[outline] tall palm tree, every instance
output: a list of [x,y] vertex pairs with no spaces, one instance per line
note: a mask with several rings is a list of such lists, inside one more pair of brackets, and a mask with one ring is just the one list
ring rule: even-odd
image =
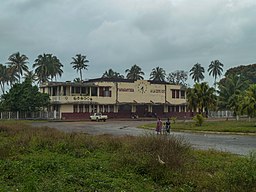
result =
[[190,71],[190,74],[188,75],[192,76],[192,78],[194,81],[195,82],[199,83],[201,79],[202,81],[204,78],[204,74],[205,70],[204,69],[201,65],[202,64],[196,63],[192,68]]
[[57,57],[52,55],[53,54],[48,54],[49,70],[50,68],[49,73],[49,75],[51,79],[51,81],[52,81],[54,77],[56,81],[57,76],[60,76],[60,78],[63,72],[63,70],[61,69],[63,66],[60,61]]
[[125,72],[126,74],[127,72],[126,78],[128,79],[137,80],[141,80],[145,79],[143,77],[144,73],[140,67],[135,64],[136,65],[133,65],[130,69],[126,69]]
[[110,68],[107,72],[106,70],[102,76],[102,78],[113,78],[122,79],[125,77],[119,73],[114,71],[111,69]]
[[39,83],[47,82],[50,78],[52,80],[55,76],[55,79],[58,75],[61,76],[63,72],[61,68],[63,67],[63,66],[60,61],[57,57],[52,55],[53,54],[42,54],[44,55],[39,55],[34,64],[33,63],[33,68],[35,68],[35,74],[37,75]]
[[28,61],[28,57],[27,56],[22,54],[22,55],[18,52],[16,53],[15,53],[9,56],[7,64],[9,64],[9,67],[13,68],[14,72],[16,72],[18,76],[19,84],[20,82],[21,76],[23,75],[23,71],[27,72],[28,71],[28,67],[27,65]]
[[70,63],[73,65],[73,69],[76,69],[78,73],[79,71],[80,73],[80,79],[83,80],[82,75],[82,71],[83,69],[87,70],[87,67],[90,65],[85,64],[89,62],[89,60],[86,60],[86,56],[84,55],[78,54],[74,57],[72,57],[73,61]]
[[3,95],[5,91],[5,85],[8,83],[9,77],[8,71],[6,66],[2,64],[0,64],[0,85]]
[[220,77],[223,71],[223,66],[224,66],[219,60],[215,60],[210,62],[212,63],[210,64],[208,70],[210,76],[211,74],[214,78],[214,84],[216,90],[216,80],[219,75]]
[[7,73],[8,75],[7,84],[11,86],[17,82],[18,82],[19,76],[19,75],[16,70],[16,69],[10,66],[8,67],[7,68]]
[[165,80],[166,73],[164,69],[159,67],[155,67],[157,68],[153,68],[151,73],[150,74],[150,79],[154,81],[160,81],[164,82]]

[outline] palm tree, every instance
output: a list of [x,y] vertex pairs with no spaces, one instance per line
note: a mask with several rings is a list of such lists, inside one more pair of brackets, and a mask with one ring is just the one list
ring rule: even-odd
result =
[[248,85],[248,81],[245,81],[242,76],[234,75],[230,75],[226,77],[225,82],[221,83],[219,83],[219,104],[218,102],[220,110],[221,109],[228,110],[232,110],[237,118],[238,121],[238,115],[240,110],[239,110],[241,102],[241,93],[242,93],[247,89]]
[[7,68],[8,79],[7,80],[7,84],[9,84],[11,86],[17,82],[19,78],[19,75],[15,69],[16,68],[14,68],[10,66]]
[[102,76],[102,78],[110,78],[123,79],[124,77],[124,76],[117,72],[115,72],[111,69],[110,68],[107,72],[106,70]]
[[87,67],[90,65],[85,64],[89,62],[90,61],[86,60],[86,56],[79,54],[77,54],[76,57],[72,57],[73,61],[70,63],[73,65],[73,69],[75,69],[80,72],[80,79],[83,80],[82,75],[82,71],[83,69],[87,70]]
[[204,79],[204,74],[203,74],[205,71],[203,67],[200,65],[202,64],[196,63],[190,71],[190,74],[188,75],[192,76],[192,78],[194,81],[195,82],[199,83],[199,81]]
[[53,54],[48,54],[49,70],[49,75],[51,79],[51,81],[52,81],[54,77],[56,81],[57,76],[60,76],[60,78],[63,72],[63,70],[61,69],[63,66],[60,61],[57,57],[52,55]]
[[215,60],[211,62],[211,65],[210,63],[208,70],[210,76],[211,74],[214,78],[214,84],[216,90],[216,80],[219,75],[220,77],[223,71],[223,66],[224,66],[219,60]]
[[143,77],[144,73],[140,67],[135,64],[135,65],[132,66],[131,69],[127,69],[126,68],[125,73],[127,73],[126,78],[128,79],[137,80],[141,80],[145,79]]
[[201,113],[205,112],[207,117],[208,115],[208,111],[209,109],[214,107],[216,103],[217,99],[216,95],[215,94],[215,89],[211,87],[205,82],[201,83],[198,83],[194,84],[193,88],[188,88],[187,93],[187,99],[189,108],[194,110],[195,112],[198,108],[199,112],[200,113]]
[[14,72],[18,74],[19,84],[20,82],[21,76],[23,75],[23,71],[27,72],[28,71],[28,67],[27,65],[28,61],[28,57],[26,55],[22,55],[19,52],[15,53],[9,56],[8,60],[10,61],[6,63],[9,64],[9,67],[13,68]]
[[153,68],[151,73],[150,74],[150,79],[154,81],[160,81],[164,82],[165,80],[166,73],[164,69],[159,67],[155,67],[157,68]]
[[57,57],[52,55],[53,54],[42,54],[44,55],[39,55],[34,64],[33,63],[33,68],[37,68],[35,70],[35,74],[37,75],[39,83],[47,82],[50,78],[52,80],[55,76],[55,79],[58,75],[61,76],[63,72],[61,68],[64,66],[62,65]]
[[245,94],[242,94],[241,99],[241,110],[244,111],[245,111],[249,118],[249,122],[251,118],[256,115],[256,84],[251,84],[248,89],[243,93]]
[[36,82],[38,80],[37,76],[33,71],[33,70],[29,71],[28,72],[24,74],[24,79],[27,80],[31,81],[32,82]]
[[9,83],[8,82],[9,76],[8,71],[6,66],[2,64],[0,64],[0,85],[3,95],[5,91],[5,84]]

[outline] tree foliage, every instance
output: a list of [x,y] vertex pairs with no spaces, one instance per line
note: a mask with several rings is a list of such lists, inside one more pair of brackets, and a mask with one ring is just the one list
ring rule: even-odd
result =
[[154,81],[159,81],[164,82],[165,80],[166,73],[164,69],[160,67],[155,67],[157,68],[153,68],[151,73],[150,74],[150,79]]
[[108,78],[113,79],[111,78],[118,79],[124,79],[124,76],[119,73],[112,70],[113,69],[108,69],[110,70],[104,72],[102,76],[102,78]]
[[241,97],[241,93],[243,93],[248,87],[248,81],[245,80],[243,76],[235,75],[229,75],[225,80],[225,84],[220,83],[219,86],[219,108],[222,109],[226,110],[230,110],[234,111],[234,115],[238,115],[240,111]]
[[71,65],[73,65],[73,69],[74,69],[78,70],[76,71],[80,73],[80,78],[81,82],[83,80],[82,71],[83,70],[87,70],[87,67],[90,65],[85,64],[89,62],[89,60],[87,60],[85,55],[78,54],[74,57],[72,57],[73,61],[72,60]]
[[195,112],[198,108],[199,112],[200,113],[201,113],[205,112],[207,117],[208,113],[208,110],[214,108],[216,104],[217,98],[217,97],[215,94],[215,89],[211,87],[205,82],[201,83],[197,83],[192,87],[194,88],[188,88],[187,90],[187,94],[188,106],[189,108],[194,110]]
[[211,74],[214,78],[214,85],[216,89],[216,81],[217,77],[222,75],[223,70],[223,66],[224,66],[219,60],[215,60],[211,62],[211,65],[210,63],[208,70],[210,76]]
[[41,110],[43,107],[47,107],[49,103],[49,98],[48,94],[42,93],[39,92],[37,86],[32,86],[32,82],[26,79],[23,83],[19,84],[18,83],[14,85],[13,86],[9,91],[8,93],[2,95],[1,101],[1,105],[5,110],[6,111],[28,111],[28,112]]
[[128,79],[137,80],[141,80],[145,79],[143,77],[144,73],[141,68],[137,65],[136,64],[134,65],[129,69],[127,69],[126,68],[125,73],[127,73],[126,78]]
[[236,67],[231,68],[226,71],[225,76],[224,78],[220,80],[220,84],[225,85],[225,81],[227,77],[231,75],[242,76],[244,80],[248,81],[250,83],[256,83],[256,64],[251,64],[249,65],[243,65]]
[[251,84],[247,90],[241,94],[241,107],[242,113],[244,113],[248,115],[250,117],[254,117],[256,114],[256,84]]
[[18,77],[19,81],[20,84],[20,80],[23,74],[23,72],[28,72],[28,67],[27,65],[28,61],[28,57],[26,55],[22,54],[21,55],[18,51],[17,53],[15,53],[9,56],[7,64],[8,64],[11,69],[12,69],[13,73],[12,75],[16,75]]
[[38,79],[39,83],[41,83],[49,81],[49,80],[58,77],[56,76],[61,76],[63,72],[63,70],[61,69],[63,66],[60,61],[57,57],[51,54],[42,54],[44,55],[39,55],[34,64],[33,63],[33,68],[35,68],[35,73]]
[[188,72],[182,70],[178,70],[170,73],[169,74],[167,78],[167,82],[168,81],[173,84],[178,85],[182,85],[187,86],[186,82],[188,78]]
[[201,65],[202,64],[196,63],[191,69],[189,72],[191,73],[189,74],[192,78],[194,81],[195,82],[199,83],[200,81],[204,79],[204,74],[205,70],[204,69]]

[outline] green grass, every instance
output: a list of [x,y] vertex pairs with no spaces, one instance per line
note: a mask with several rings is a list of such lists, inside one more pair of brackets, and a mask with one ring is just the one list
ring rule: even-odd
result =
[[[151,191],[237,191],[241,192],[246,191],[256,191],[256,154],[246,157],[242,157],[226,153],[211,150],[207,151],[192,150],[189,144],[181,138],[150,135],[135,137],[128,136],[120,137],[113,137],[109,135],[96,136],[74,133],[64,133],[57,130],[45,127],[41,128],[37,128],[31,127],[24,122],[4,122],[0,121],[0,191],[96,191]],[[165,163],[164,165],[158,162],[158,155]]]
[[[256,126],[255,121],[251,121],[251,122],[245,120],[241,121],[230,120],[228,121],[206,121],[201,125],[203,126],[196,126],[194,122],[180,122],[172,123],[170,128],[174,131],[183,131],[187,130],[192,131],[204,131],[221,132],[225,132],[244,133],[252,133],[256,134]],[[149,129],[153,129],[156,127],[156,123],[152,123],[150,124],[146,124],[139,127],[141,128]]]

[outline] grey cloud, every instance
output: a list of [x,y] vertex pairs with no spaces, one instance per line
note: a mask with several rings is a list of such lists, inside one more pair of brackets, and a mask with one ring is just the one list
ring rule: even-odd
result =
[[211,60],[216,59],[222,60],[226,68],[236,65],[255,62],[255,53],[256,28],[254,24],[256,16],[255,10],[256,4],[255,0],[245,0],[241,1],[235,0],[217,0],[213,1],[199,0],[194,1],[188,0],[139,0],[102,0],[98,2],[91,0],[78,1],[66,0],[49,0],[45,1],[33,0],[12,1],[4,0],[1,5],[0,10],[0,63],[4,63],[7,57],[13,52],[19,51],[29,55],[32,64],[37,55],[47,52],[57,55],[65,65],[63,80],[72,79],[77,75],[70,66],[71,57],[78,53],[86,54],[90,61],[88,70],[84,73],[89,79],[101,76],[104,71],[110,68],[121,73],[134,64],[141,66],[148,76],[152,68],[159,66],[166,69],[168,73],[177,69],[189,70],[197,61],[207,68]]

